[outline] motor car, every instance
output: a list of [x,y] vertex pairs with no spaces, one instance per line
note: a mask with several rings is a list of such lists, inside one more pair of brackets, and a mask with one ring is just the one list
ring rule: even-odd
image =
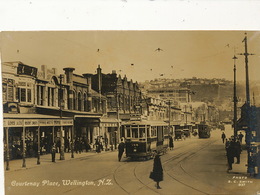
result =
[[184,134],[186,137],[190,137],[191,135],[190,130],[188,129],[183,129]]
[[178,139],[182,140],[185,140],[186,137],[183,130],[182,129],[179,129],[175,130],[175,140],[180,140]]

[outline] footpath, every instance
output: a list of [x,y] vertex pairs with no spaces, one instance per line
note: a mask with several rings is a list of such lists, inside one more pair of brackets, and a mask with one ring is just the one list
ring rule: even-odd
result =
[[[223,189],[228,189],[229,193],[227,194],[233,194],[254,195],[260,195],[260,179],[257,179],[257,177],[252,176],[251,177],[249,173],[247,173],[247,168],[248,154],[246,149],[245,148],[245,142],[243,138],[242,146],[243,150],[240,156],[240,164],[236,164],[237,160],[238,159],[234,158],[234,162],[232,166],[232,170],[228,171],[222,173],[224,177],[220,180],[215,181],[220,183]],[[227,161],[225,149],[223,144],[223,156],[218,159],[219,164],[221,162],[221,158],[225,162],[226,166],[226,171],[228,167],[227,165]],[[228,138],[232,135],[231,131],[224,131]],[[217,143],[218,147],[222,144],[222,140],[221,142],[220,139]],[[219,131],[219,139],[221,135],[221,131]]]
[[[52,162],[52,158],[51,154],[46,154],[40,155],[40,164],[37,164],[37,157],[25,158],[25,163],[26,167],[22,167],[23,161],[23,159],[19,159],[11,160],[9,162],[9,170],[6,170],[6,162],[4,162],[4,168],[5,172],[9,172],[23,170],[29,169],[37,167],[43,167],[43,166],[52,164],[57,163],[63,163],[61,162],[77,159],[84,158],[84,157],[97,155],[97,154],[93,149],[93,151],[77,153],[74,152],[74,158],[71,157],[71,151],[69,154],[68,152],[64,153],[64,160],[60,160],[60,153],[56,153],[55,160],[55,162]],[[103,153],[106,153],[117,152],[117,150],[112,150],[114,151],[102,151],[99,155]]]

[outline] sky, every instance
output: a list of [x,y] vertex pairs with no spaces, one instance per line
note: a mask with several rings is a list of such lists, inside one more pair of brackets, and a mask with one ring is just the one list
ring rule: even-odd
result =
[[[242,41],[245,36],[245,31],[173,31],[168,30],[152,31],[140,31],[127,30],[123,31],[105,30],[101,31],[93,30],[85,30],[83,31],[5,31],[1,32],[1,48],[2,54],[1,58],[2,62],[20,61],[28,65],[40,68],[41,65],[46,65],[50,68],[57,68],[58,74],[63,73],[63,68],[68,67],[75,67],[75,74],[91,73],[95,73],[97,66],[100,65],[103,73],[111,73],[113,69],[122,76],[126,75],[129,80],[140,82],[157,78],[171,78],[175,79],[196,77],[201,78],[224,78],[229,80],[233,80],[233,67],[234,63],[233,58],[234,54],[244,53],[244,44]],[[248,39],[248,52],[256,55],[249,56],[249,69],[250,79],[257,80],[260,70],[260,31],[246,31]],[[238,59],[236,62],[237,68],[237,79],[241,81],[245,79],[245,61],[243,55],[237,55]]]

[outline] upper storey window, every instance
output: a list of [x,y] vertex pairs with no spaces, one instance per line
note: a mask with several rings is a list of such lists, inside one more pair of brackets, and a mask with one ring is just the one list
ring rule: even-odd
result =
[[19,102],[26,103],[32,103],[32,99],[33,95],[32,93],[33,89],[33,85],[32,83],[24,82],[18,82],[17,93],[17,98]]

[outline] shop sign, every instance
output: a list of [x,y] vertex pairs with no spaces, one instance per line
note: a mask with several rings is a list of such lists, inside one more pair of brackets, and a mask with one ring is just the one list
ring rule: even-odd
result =
[[4,119],[3,124],[4,127],[23,127],[42,126],[71,126],[73,125],[73,121],[72,119],[68,120],[57,120],[49,119],[51,120],[45,119],[38,119],[32,120],[34,119],[29,120],[19,119]]
[[32,126],[38,126],[38,120],[24,120],[24,125],[25,127]]
[[100,127],[116,127],[119,125],[116,123],[102,123],[101,122]]
[[61,121],[59,120],[54,120],[54,125],[56,126],[60,126],[61,125]]
[[69,126],[73,125],[73,120],[63,120],[61,121],[63,126]]
[[8,120],[4,120],[4,127],[22,127],[23,125],[23,120],[18,120],[20,119],[16,120],[18,119],[6,119]]
[[54,121],[52,120],[39,120],[39,126],[53,126],[54,125]]

